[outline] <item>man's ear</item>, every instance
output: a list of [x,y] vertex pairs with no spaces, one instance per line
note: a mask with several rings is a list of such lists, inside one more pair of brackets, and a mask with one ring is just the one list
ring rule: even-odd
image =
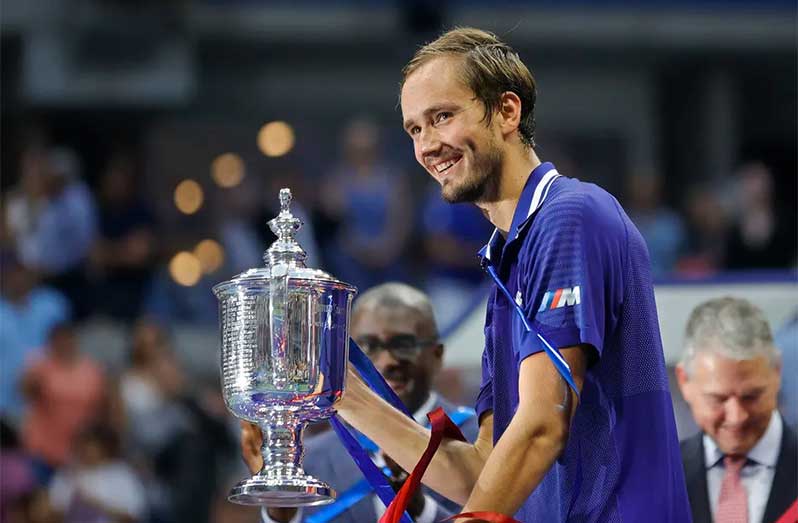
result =
[[675,368],[675,374],[677,381],[678,386],[684,399],[689,402],[688,397],[690,393],[690,389],[689,378],[687,371],[683,363],[679,362]]
[[522,109],[522,103],[517,94],[511,91],[507,91],[501,94],[499,107],[500,125],[502,134],[506,136],[519,129]]

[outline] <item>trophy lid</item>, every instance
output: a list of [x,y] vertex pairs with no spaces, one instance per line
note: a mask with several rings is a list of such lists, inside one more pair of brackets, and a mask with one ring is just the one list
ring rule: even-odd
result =
[[268,222],[270,228],[277,238],[266,251],[263,256],[265,267],[249,269],[237,275],[228,281],[222,282],[213,287],[213,291],[217,296],[233,288],[267,285],[270,279],[287,277],[292,280],[292,284],[299,283],[303,280],[309,283],[341,288],[356,292],[355,287],[339,280],[333,276],[319,269],[308,268],[305,263],[307,255],[295,238],[296,234],[302,226],[302,221],[291,213],[290,208],[292,197],[290,188],[282,188],[279,193],[280,209],[279,215]]

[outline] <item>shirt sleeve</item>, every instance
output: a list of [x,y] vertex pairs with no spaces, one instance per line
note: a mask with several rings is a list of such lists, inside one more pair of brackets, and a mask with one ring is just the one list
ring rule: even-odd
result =
[[[530,232],[522,248],[522,261],[519,265],[518,297],[522,299],[524,312],[529,323],[558,348],[587,344],[595,348],[596,355],[600,357],[604,349],[608,327],[616,322],[623,295],[622,279],[626,248],[626,228],[617,203],[610,195],[602,194],[578,193],[552,203],[552,208],[540,215],[541,223]],[[543,344],[533,332],[527,332],[519,318],[514,318],[514,335],[521,337],[515,344],[519,351],[518,364],[528,356],[543,350]]]

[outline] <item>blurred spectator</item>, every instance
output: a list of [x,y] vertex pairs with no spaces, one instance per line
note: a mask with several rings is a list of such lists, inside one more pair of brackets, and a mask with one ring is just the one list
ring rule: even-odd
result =
[[20,264],[17,258],[9,251],[2,251],[0,255],[0,332],[2,332],[2,351],[0,351],[0,414],[8,419],[14,426],[18,426],[23,413],[24,399],[20,393],[21,379],[26,364],[30,363],[30,359],[39,354],[52,327],[69,319],[70,309],[68,301],[57,291],[40,285],[35,273]]
[[17,436],[12,427],[0,418],[0,521],[11,523],[21,523],[29,521],[30,499],[38,485],[33,463],[20,447]]
[[343,133],[342,152],[343,156],[341,164],[326,176],[320,195],[320,207],[329,218],[339,223],[338,232],[328,250],[330,270],[338,277],[361,288],[370,287],[380,282],[394,279],[405,280],[401,256],[411,230],[413,212],[406,180],[393,166],[387,164],[380,158],[378,129],[373,122],[362,120],[355,120],[348,125]]
[[120,378],[120,391],[127,419],[126,432],[127,448],[146,481],[146,488],[154,519],[162,523],[203,522],[208,521],[216,487],[220,455],[232,452],[234,444],[227,432],[226,413],[217,384],[197,387],[196,393],[189,388],[190,382],[172,349],[166,333],[160,325],[149,319],[141,318],[134,328],[131,352],[131,365]]
[[264,263],[262,257],[267,247],[261,239],[263,229],[268,229],[266,222],[259,222],[261,201],[271,196],[264,191],[256,178],[246,175],[239,185],[218,192],[219,203],[214,207],[217,211],[217,226],[220,242],[224,249],[226,275],[231,276],[254,267],[260,267]]
[[37,150],[27,151],[23,156],[21,186],[9,200],[7,209],[9,229],[22,263],[43,275],[46,282],[61,290],[70,299],[76,319],[87,315],[90,304],[83,264],[95,239],[97,230],[96,210],[92,194],[80,178],[81,164],[74,151],[59,147],[45,151]]
[[158,456],[155,465],[156,473],[167,486],[172,517],[166,521],[177,523],[189,521],[193,523],[208,523],[222,473],[222,461],[228,461],[235,450],[235,442],[228,431],[227,416],[216,376],[213,381],[196,380],[197,391],[193,394],[185,388],[176,392],[175,398],[179,403],[184,423],[181,429]]
[[183,388],[185,379],[168,341],[167,336],[162,327],[155,321],[145,318],[140,318],[133,328],[129,367],[120,376],[120,395],[126,419],[126,436],[128,449],[134,456],[149,460],[153,459],[170,441],[179,430],[183,422],[179,408],[174,405],[173,396]]
[[742,166],[735,175],[737,179],[737,217],[731,228],[726,250],[727,269],[786,268],[796,261],[796,241],[793,224],[776,209],[773,188],[773,175],[765,165],[760,163],[750,163]]
[[[212,291],[212,287],[222,279],[216,273],[212,275],[200,275],[199,280],[193,285],[185,286],[176,282],[171,275],[167,267],[162,267],[153,277],[152,284],[145,299],[142,314],[149,316],[153,316],[163,323],[182,323],[198,325],[212,325],[218,323],[218,303]],[[183,249],[174,249],[174,254]]]
[[139,177],[132,158],[120,154],[111,158],[100,180],[99,189],[99,237],[92,249],[90,258],[93,275],[97,280],[96,302],[103,305],[99,311],[118,319],[131,320],[139,315],[144,292],[152,275],[156,245],[155,238],[155,219],[149,205],[140,196],[136,182]]
[[51,467],[57,467],[66,462],[76,435],[93,421],[108,412],[103,409],[108,406],[109,393],[104,372],[96,362],[81,353],[72,325],[63,323],[51,329],[45,354],[28,368],[23,379],[23,391],[30,403],[23,422],[21,435],[24,446],[34,456],[41,459]]
[[627,193],[626,208],[629,215],[646,241],[650,254],[652,274],[656,279],[671,274],[686,244],[686,231],[681,217],[672,209],[664,205],[661,200],[661,178],[651,174],[631,175],[627,181]]
[[780,354],[773,342],[770,328],[762,312],[745,299],[723,297],[702,303],[692,311],[686,327],[684,356],[675,370],[680,390],[702,432],[684,441],[681,445],[688,493],[694,522],[727,521],[771,522],[778,519],[794,501],[798,486],[795,466],[798,455],[796,434],[784,421],[777,408],[777,397],[780,386]]
[[725,246],[728,227],[727,213],[715,188],[709,185],[698,185],[689,189],[686,201],[686,211],[688,220],[689,236],[687,253],[678,261],[677,268],[678,272],[685,275],[698,277],[712,274],[722,269],[725,259]]
[[62,523],[127,523],[144,522],[147,514],[147,508],[143,485],[131,467],[120,457],[118,436],[111,427],[99,424],[88,427],[77,437],[74,446],[74,461],[56,473],[49,487],[49,498],[52,509]]
[[440,188],[436,185],[430,187],[424,204],[422,222],[422,233],[428,273],[426,287],[438,321],[445,331],[473,300],[473,293],[483,279],[484,274],[477,260],[477,252],[487,241],[492,231],[492,227],[476,206],[469,204],[449,204],[440,198]]

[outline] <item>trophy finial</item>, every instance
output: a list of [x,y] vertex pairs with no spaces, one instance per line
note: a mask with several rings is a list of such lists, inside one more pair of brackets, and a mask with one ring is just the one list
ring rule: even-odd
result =
[[302,222],[291,213],[290,208],[292,197],[290,188],[282,188],[279,192],[280,210],[279,215],[268,222],[270,228],[277,237],[276,241],[270,246],[264,255],[264,261],[271,266],[281,264],[293,264],[304,266],[306,254],[295,238],[296,233],[302,226]]
[[291,202],[292,198],[291,192],[289,188],[281,188],[279,194],[280,206],[281,208],[280,213],[290,213],[289,207]]

